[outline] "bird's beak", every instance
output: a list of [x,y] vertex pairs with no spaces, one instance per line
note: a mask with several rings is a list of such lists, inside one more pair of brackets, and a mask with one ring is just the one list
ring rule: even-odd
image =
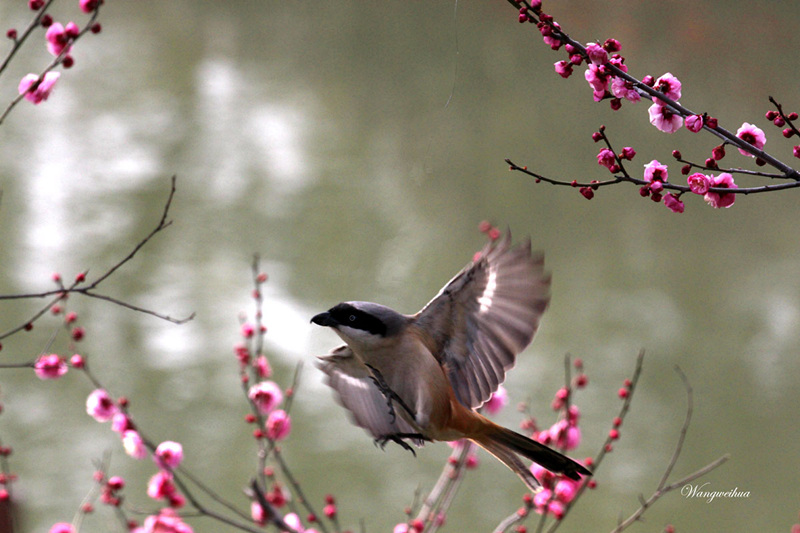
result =
[[312,323],[322,326],[331,327],[338,325],[338,322],[332,318],[329,312],[324,312],[316,315],[311,319]]

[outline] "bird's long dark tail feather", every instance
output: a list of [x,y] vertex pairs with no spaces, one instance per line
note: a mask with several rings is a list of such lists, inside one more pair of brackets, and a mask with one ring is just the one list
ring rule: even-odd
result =
[[566,456],[542,444],[511,430],[493,424],[490,430],[479,437],[471,438],[474,442],[493,455],[519,476],[526,485],[535,493],[542,488],[528,467],[516,455],[522,456],[540,465],[551,472],[560,473],[576,481],[580,480],[582,475],[590,476],[593,474],[587,468]]

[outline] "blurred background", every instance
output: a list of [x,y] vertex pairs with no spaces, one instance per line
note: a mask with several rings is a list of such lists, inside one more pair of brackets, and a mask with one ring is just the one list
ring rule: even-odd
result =
[[[257,463],[232,347],[239,339],[239,316],[252,310],[250,264],[256,252],[270,278],[265,290],[268,353],[278,382],[287,387],[298,362],[305,362],[284,454],[319,510],[327,493],[337,496],[341,524],[357,531],[390,531],[419,491],[430,490],[450,450],[443,444],[425,447],[415,459],[397,446],[380,452],[335,403],[312,359],[339,343],[331,332],[310,326],[310,316],[342,300],[374,300],[408,313],[417,311],[484,243],[477,224],[485,218],[544,249],[553,278],[553,301],[536,338],[505,383],[513,401],[498,420],[515,428],[522,418],[512,405],[527,400],[544,427],[557,420],[549,401],[563,382],[564,354],[583,358],[590,385],[577,396],[584,439],[574,456],[595,456],[619,407],[616,391],[632,372],[638,350],[646,349],[643,374],[620,440],[597,474],[598,488],[584,496],[563,531],[608,531],[654,490],[669,459],[685,415],[686,395],[674,367],[684,370],[695,390],[694,418],[673,480],[729,453],[729,462],[703,479],[708,489],[749,491],[749,498],[707,501],[668,494],[630,531],[659,531],[670,522],[680,531],[788,531],[800,508],[797,484],[800,322],[797,192],[740,197],[729,210],[712,210],[699,197],[686,197],[686,212],[678,216],[644,198],[631,185],[602,189],[588,202],[575,190],[551,187],[507,170],[505,158],[560,179],[605,179],[590,134],[604,123],[616,148],[634,146],[633,172],[654,158],[670,165],[671,180],[682,179],[669,153],[678,147],[688,159],[703,161],[718,142],[708,134],[662,134],[648,123],[646,102],[611,112],[607,103],[594,103],[581,69],[565,81],[552,68],[566,54],[550,50],[507,2],[250,2],[109,0],[101,11],[102,34],[85,37],[74,49],[75,66],[63,75],[49,101],[35,107],[23,101],[0,128],[0,294],[49,290],[53,271],[70,280],[83,269],[97,275],[121,259],[158,221],[173,173],[179,177],[171,225],[103,286],[103,292],[172,316],[197,315],[182,327],[102,302],[73,297],[69,301],[87,335],[78,348],[112,394],[129,396],[132,414],[152,439],[182,441],[188,466],[207,484],[248,510],[242,491]],[[793,110],[800,109],[797,75],[800,13],[793,2],[687,1],[566,1],[544,5],[570,34],[581,42],[618,38],[632,75],[674,73],[683,83],[682,104],[717,117],[731,131],[747,120],[765,129],[768,151],[791,164],[791,144],[764,118],[770,94]],[[92,486],[92,463],[111,450],[111,473],[127,477],[126,502],[147,512],[157,508],[145,495],[145,483],[156,469],[125,457],[116,435],[84,413],[89,383],[74,371],[58,381],[40,382],[29,369],[0,372],[0,440],[16,450],[10,458],[23,531],[46,531],[55,521],[69,521]],[[482,454],[480,468],[470,471],[447,518],[446,531],[488,531],[521,504],[524,486],[497,462]],[[28,361],[47,348],[61,321],[45,317],[32,331],[3,340],[2,362]],[[0,80],[2,101],[14,99],[19,78],[49,62],[40,31]],[[2,301],[0,331],[17,325],[43,301]],[[0,3],[2,26],[23,28],[31,17],[23,2]],[[88,519],[84,531],[112,531],[113,517],[104,509]],[[85,20],[74,2],[55,2],[55,20]],[[227,531],[206,518],[190,521],[197,532]],[[67,352],[68,342],[62,329],[49,351]],[[725,165],[753,165],[729,149]]]

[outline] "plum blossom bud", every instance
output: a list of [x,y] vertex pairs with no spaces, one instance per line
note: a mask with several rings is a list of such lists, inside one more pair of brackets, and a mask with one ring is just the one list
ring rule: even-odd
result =
[[793,156],[797,158],[800,158],[800,146],[794,146],[793,149]]
[[66,362],[57,354],[51,354],[47,355],[41,355],[34,364],[34,371],[39,378],[43,380],[48,379],[57,379],[65,374],[68,369]]
[[87,413],[99,422],[106,422],[112,419],[113,415],[117,412],[117,407],[108,393],[103,389],[95,389],[88,397],[86,403]]
[[147,456],[147,452],[142,439],[136,430],[126,430],[123,434],[122,439],[123,447],[128,455],[136,459],[142,459]]
[[165,441],[160,443],[156,449],[154,458],[160,467],[171,470],[179,466],[183,458],[183,451],[182,446],[180,443],[172,441]]
[[248,395],[249,399],[254,403],[261,414],[269,414],[277,405],[281,403],[283,399],[283,395],[278,385],[271,381],[263,381],[249,388]]
[[621,51],[621,45],[619,41],[613,38],[609,38],[604,42],[603,47],[607,52],[611,53],[615,53]]
[[288,414],[283,409],[277,409],[270,413],[266,422],[266,434],[269,439],[276,441],[285,439],[291,433],[291,420]]
[[70,358],[70,363],[74,369],[83,369],[85,366],[85,359],[82,355],[78,354],[73,354]]
[[631,147],[624,147],[619,155],[620,159],[632,160],[636,154],[635,150]]
[[75,533],[75,529],[73,525],[69,523],[60,522],[55,524],[49,529],[49,533]]

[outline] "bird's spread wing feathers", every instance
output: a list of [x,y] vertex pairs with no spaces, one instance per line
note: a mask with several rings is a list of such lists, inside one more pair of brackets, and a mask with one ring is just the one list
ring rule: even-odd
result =
[[544,271],[543,256],[531,254],[530,241],[513,248],[509,231],[500,240],[486,245],[479,257],[460,272],[415,316],[416,324],[432,341],[434,354],[445,369],[459,402],[470,408],[476,408],[483,404],[504,380],[506,371],[513,367],[516,357],[531,341],[549,301],[550,276]]
[[333,349],[329,355],[319,357],[318,366],[327,376],[326,383],[337,392],[339,401],[351,414],[354,423],[368,431],[375,439],[382,439],[394,435],[406,435],[418,432],[403,419],[397,406],[392,410],[389,406],[388,401],[373,380],[370,370],[353,353],[349,347],[343,345]]

